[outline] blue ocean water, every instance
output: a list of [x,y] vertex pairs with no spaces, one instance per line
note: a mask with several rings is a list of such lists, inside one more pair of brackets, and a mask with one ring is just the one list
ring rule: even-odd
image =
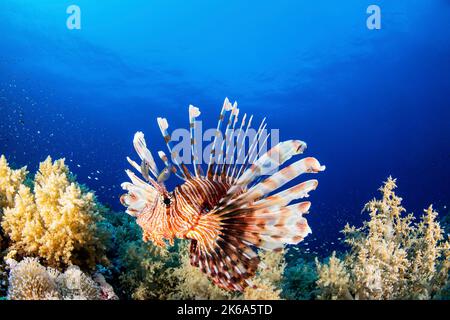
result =
[[[340,231],[347,222],[359,224],[366,216],[360,213],[363,205],[377,194],[376,190],[389,175],[398,178],[399,194],[403,196],[405,207],[418,214],[431,203],[442,213],[448,212],[450,191],[450,0],[388,0],[246,1],[169,0],[91,1],[11,0],[0,2],[0,152],[17,165],[28,165],[31,172],[49,155],[56,159],[63,156],[80,181],[95,190],[100,200],[119,210],[120,183],[127,180],[124,169],[129,167],[124,157],[134,154],[132,139],[134,132],[143,130],[150,148],[155,151],[165,148],[155,117],[166,116],[172,127],[188,127],[187,107],[192,103],[201,109],[203,122],[214,128],[224,97],[239,101],[242,112],[253,113],[257,121],[267,116],[269,128],[280,128],[281,139],[300,139],[309,143],[306,155],[317,157],[328,169],[319,175],[319,188],[311,194],[312,207],[309,217],[315,245],[332,250]],[[366,8],[372,4],[378,5],[383,13],[381,30],[368,30]],[[81,30],[69,30],[66,25],[68,5],[77,4],[81,10]]]

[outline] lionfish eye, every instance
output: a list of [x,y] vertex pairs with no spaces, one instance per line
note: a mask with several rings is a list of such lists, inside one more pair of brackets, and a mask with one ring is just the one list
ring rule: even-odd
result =
[[171,202],[170,198],[166,197],[163,199],[163,203],[166,205],[170,205],[171,203]]

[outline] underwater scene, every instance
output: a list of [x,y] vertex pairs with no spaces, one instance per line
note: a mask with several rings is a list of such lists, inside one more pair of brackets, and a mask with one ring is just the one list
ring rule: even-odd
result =
[[320,0],[312,1],[132,0],[128,1],[50,0],[0,0],[0,300],[449,300],[450,292],[450,0]]

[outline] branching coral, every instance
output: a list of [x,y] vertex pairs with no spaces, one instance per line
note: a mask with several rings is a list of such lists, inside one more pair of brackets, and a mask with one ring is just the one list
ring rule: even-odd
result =
[[[0,264],[0,295],[4,294],[8,282],[7,297],[13,299],[118,299],[110,283],[120,291],[121,297],[132,299],[309,299],[316,296],[320,299],[434,299],[450,296],[450,239],[445,239],[445,233],[432,206],[428,207],[417,223],[413,214],[405,214],[401,198],[395,194],[396,182],[390,177],[381,189],[382,198],[366,203],[365,210],[369,212],[369,219],[359,228],[347,224],[344,229],[345,243],[351,248],[348,253],[340,255],[333,254],[324,264],[316,260],[315,270],[312,259],[307,260],[298,257],[294,265],[287,266],[283,252],[258,252],[262,262],[252,283],[242,294],[227,292],[212,284],[202,272],[190,264],[187,242],[178,242],[167,250],[142,241],[142,231],[128,215],[111,213],[97,202],[93,193],[77,183],[62,159],[53,162],[50,158],[41,163],[32,183],[27,183],[26,167],[16,170],[11,169],[4,156],[0,156],[0,214],[2,230],[0,237],[1,250],[7,247],[8,256],[22,261],[9,260],[9,277],[5,265]],[[102,270],[103,274],[97,273],[92,277],[83,271],[95,268]],[[112,263],[107,263],[106,254]]]
[[57,299],[70,300],[85,300],[114,299],[115,295],[112,291],[107,297],[101,289],[107,285],[105,282],[97,283],[76,266],[70,266],[63,274],[55,269],[42,266],[37,258],[32,258],[26,257],[20,262],[10,259],[8,261],[11,270],[9,276],[8,299],[15,300],[53,300]]
[[204,300],[218,300],[229,299],[233,297],[233,295],[226,291],[216,286],[206,277],[204,273],[197,268],[191,265],[188,254],[188,247],[186,243],[181,246],[180,254],[182,255],[180,267],[174,269],[173,274],[177,284],[171,296],[171,299],[181,299]]
[[284,253],[283,251],[278,252],[270,251],[261,251],[259,255],[261,259],[261,263],[256,275],[252,280],[254,286],[250,286],[245,289],[243,295],[243,299],[248,300],[279,300],[281,292],[280,286],[285,266]]
[[297,252],[296,258],[288,263],[284,271],[282,282],[282,298],[289,300],[310,300],[315,298],[317,293],[316,288],[317,274],[314,259],[303,253],[299,257]]
[[[11,283],[8,290],[10,298],[19,299],[85,299],[112,298],[116,297],[111,287],[106,281],[104,275],[118,288],[122,297],[136,299],[279,299],[280,293],[279,287],[284,267],[283,253],[261,253],[261,259],[267,267],[259,269],[257,276],[253,280],[256,288],[248,288],[243,295],[233,294],[222,290],[211,283],[201,271],[189,264],[187,245],[179,242],[167,250],[143,242],[141,230],[131,218],[123,214],[116,214],[109,212],[95,200],[93,193],[77,183],[63,160],[52,161],[50,157],[41,163],[32,183],[25,183],[27,173],[25,168],[13,171],[8,165],[4,156],[0,160],[0,171],[4,184],[0,190],[0,195],[5,208],[1,224],[8,247],[8,259],[23,260],[13,266],[9,276]],[[87,270],[96,267],[105,274],[95,276],[97,283],[79,269]],[[106,264],[105,253],[110,259],[112,264]],[[40,264],[38,258],[44,265]]]
[[[1,224],[5,234],[10,238],[9,257],[32,256],[43,258],[47,265],[60,268],[73,264],[87,268],[94,268],[96,263],[104,260],[104,246],[101,231],[97,226],[101,219],[100,208],[97,204],[93,193],[83,191],[78,184],[70,179],[69,170],[63,159],[53,162],[49,156],[40,166],[34,180],[34,190],[22,184],[18,186],[18,190],[13,203],[9,203],[9,207],[5,209]],[[16,175],[23,177],[18,172]]]
[[[143,242],[141,230],[129,216],[121,214],[108,214],[108,219],[113,236],[112,246],[114,250],[112,260],[117,269],[112,271],[114,282],[120,290],[120,294],[126,298],[139,299],[243,299],[244,295],[227,292],[212,284],[205,274],[189,263],[188,242],[176,242],[174,246],[167,249],[162,249],[151,244]],[[280,282],[284,267],[283,253],[264,253],[260,256],[267,268],[260,270],[254,280],[258,288],[246,290],[246,298],[261,299],[279,299],[280,292],[277,288]]]
[[197,268],[191,265],[189,259],[187,245],[185,244],[181,246],[180,253],[182,257],[181,265],[173,270],[173,274],[176,284],[174,291],[169,297],[172,299],[209,300],[239,299],[256,300],[279,300],[281,291],[279,288],[285,265],[283,252],[261,252],[260,257],[262,262],[255,277],[251,279],[255,287],[247,287],[242,294],[228,292],[216,286]]
[[[0,155],[0,221],[2,217],[4,209],[14,205],[14,199],[19,189],[26,179],[27,172],[26,167],[15,170],[10,167],[4,155]],[[3,232],[0,227],[0,297],[5,295],[7,287],[7,277],[6,266],[3,262],[3,252],[7,247],[8,243],[6,238],[3,234]]]
[[413,214],[403,215],[404,209],[401,205],[402,199],[395,194],[394,190],[396,186],[394,179],[389,178],[380,190],[383,196],[381,200],[372,200],[365,207],[371,218],[360,228],[346,226],[343,231],[346,237],[345,242],[352,248],[342,261],[333,255],[327,265],[317,263],[319,276],[318,285],[321,292],[320,297],[327,299],[347,298],[362,299],[429,299],[436,297],[449,280],[449,241],[445,241],[443,237],[443,231],[436,220],[437,214],[431,206],[426,210],[419,223],[413,223],[414,218]]
[[40,264],[36,258],[26,258],[19,263],[11,260],[10,265],[11,269],[9,277],[8,299],[15,300],[39,300],[60,299],[60,297],[55,281],[54,275],[48,273],[46,268]]
[[100,288],[95,281],[85,274],[76,266],[71,266],[63,273],[59,274],[56,278],[56,282],[58,287],[61,294],[65,300],[100,300]]
[[109,229],[111,230],[112,240],[108,254],[113,263],[114,267],[103,271],[107,277],[111,279],[121,297],[129,299],[168,299],[173,292],[175,284],[172,273],[174,268],[179,266],[179,255],[177,251],[178,247],[177,245],[166,250],[155,246],[150,242],[146,243],[142,240],[142,233],[141,229],[130,216],[120,213],[110,213],[106,215]]
[[1,214],[2,208],[11,207],[14,203],[14,198],[21,184],[23,184],[25,180],[27,173],[26,166],[20,169],[14,170],[10,168],[8,163],[4,155],[0,155],[0,216]]
[[139,245],[136,243],[130,243],[125,250],[122,262],[124,269],[119,278],[121,283],[124,288],[131,293],[131,298],[139,300],[156,299],[167,299],[172,291],[175,284],[172,280],[172,269],[170,266],[173,253],[163,251],[164,249],[157,248],[152,245],[143,244]]
[[318,277],[317,284],[321,292],[318,298],[321,299],[330,299],[334,300],[347,299],[353,299],[349,291],[350,281],[350,277],[347,271],[343,262],[336,257],[336,253],[334,251],[332,255],[329,260],[328,264],[320,264],[317,259],[317,265]]
[[99,286],[100,292],[100,299],[103,300],[118,300],[119,298],[114,291],[113,287],[108,282],[107,284],[105,277],[100,273],[98,272],[94,274],[93,279],[97,284]]

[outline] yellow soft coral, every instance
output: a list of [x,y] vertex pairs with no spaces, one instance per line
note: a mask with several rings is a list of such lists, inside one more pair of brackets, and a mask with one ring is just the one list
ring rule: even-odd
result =
[[6,159],[4,155],[0,155],[0,215],[3,207],[4,208],[12,206],[14,202],[14,198],[20,186],[24,181],[26,177],[27,173],[26,166],[20,169],[14,170],[10,168]]
[[329,260],[328,264],[320,264],[316,257],[316,262],[318,274],[318,278],[317,284],[321,293],[318,298],[321,299],[334,300],[347,299],[351,298],[349,290],[350,281],[350,277],[345,268],[344,263],[340,259],[336,257],[336,253],[334,251]]
[[281,282],[286,265],[284,255],[284,250],[280,251],[260,251],[259,255],[261,262],[260,266],[264,266],[258,271],[257,276],[277,286]]
[[419,223],[413,224],[414,218],[413,214],[403,215],[404,209],[401,205],[402,199],[395,194],[396,181],[390,177],[380,190],[383,196],[381,200],[372,200],[365,207],[370,216],[370,220],[364,223],[360,229],[347,225],[342,232],[346,235],[345,241],[352,249],[341,262],[334,255],[327,266],[318,263],[320,297],[328,299],[346,298],[363,299],[431,299],[449,282],[448,270],[449,242],[443,240],[443,231],[436,220],[437,214],[431,206],[426,210]]
[[63,159],[53,162],[49,156],[40,166],[34,181],[34,194],[29,187],[21,185],[11,207],[4,210],[2,225],[5,233],[11,241],[9,249],[9,257],[20,256],[34,256],[43,258],[47,265],[59,268],[73,264],[88,268],[92,268],[104,258],[104,246],[98,236],[97,224],[100,220],[100,208],[96,203],[94,195],[90,192],[84,192],[77,183],[70,180],[69,171]]
[[45,231],[43,225],[39,219],[35,219],[37,209],[34,196],[30,188],[23,185],[21,185],[15,198],[15,201],[11,208],[5,209],[2,224],[3,229],[14,245],[9,249],[10,253],[10,256],[18,251],[27,254],[38,252],[40,244],[35,240],[42,237]]

